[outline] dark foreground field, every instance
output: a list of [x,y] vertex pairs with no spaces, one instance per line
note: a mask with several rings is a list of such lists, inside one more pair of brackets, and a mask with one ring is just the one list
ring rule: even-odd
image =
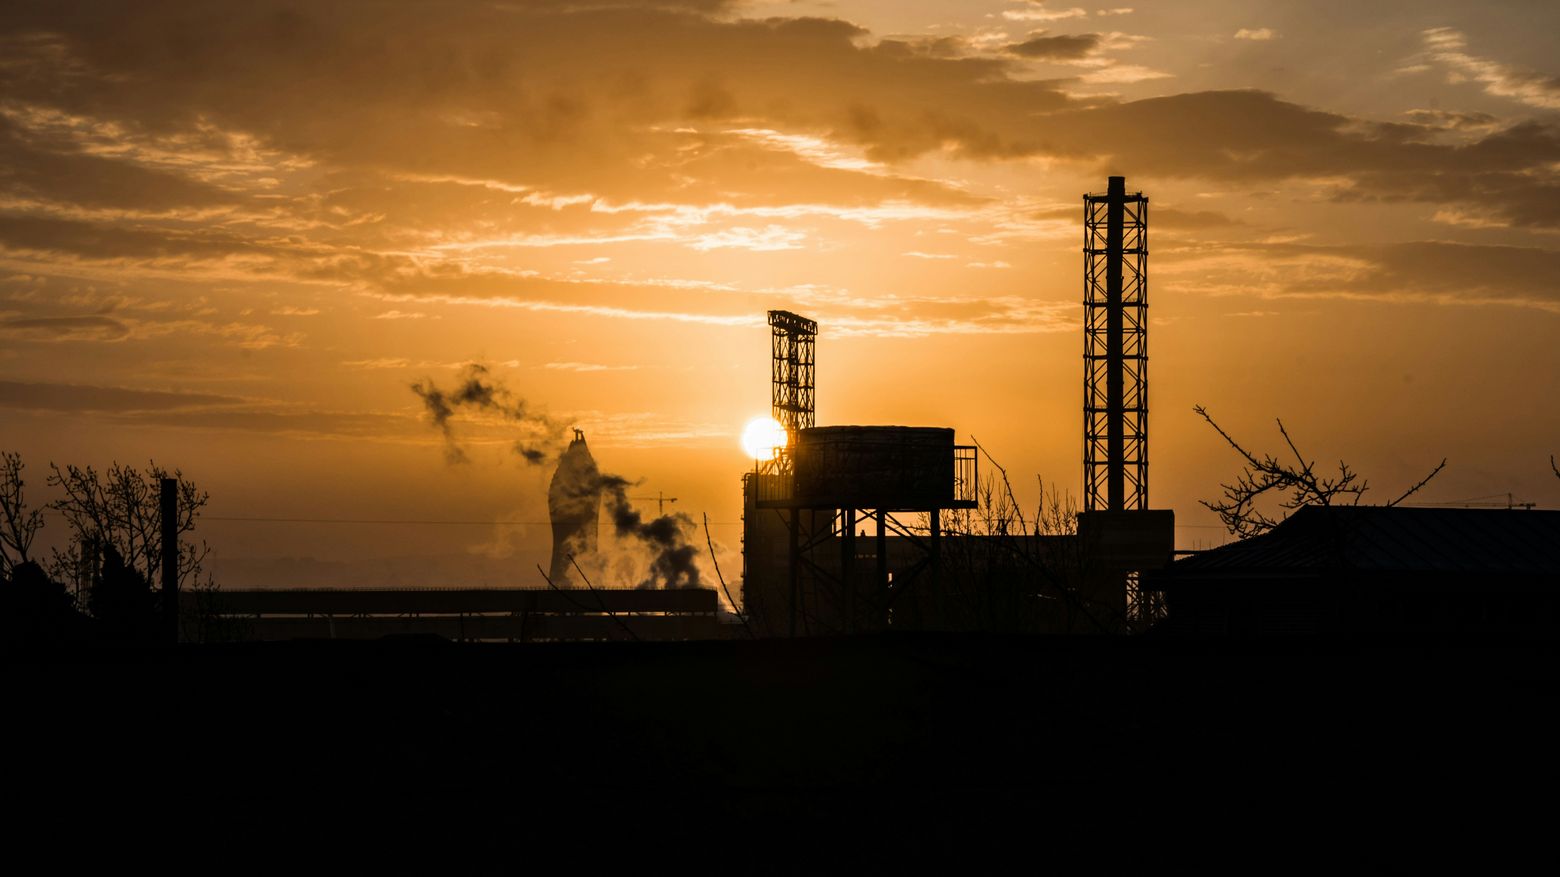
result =
[[1284,855],[1301,855],[1321,844],[1408,830],[1405,844],[1449,843],[1497,832],[1536,839],[1549,834],[1560,758],[1555,649],[1548,641],[1209,641],[899,635],[845,639],[639,644],[458,645],[438,642],[313,642],[6,655],[8,795],[54,820],[129,822],[154,846],[167,836],[230,831],[280,844],[329,838],[348,825],[375,825],[408,844],[435,824],[463,834],[452,856],[524,850],[528,861],[588,861],[636,847],[738,857],[747,867],[825,849],[830,862],[869,860],[888,852],[960,857],[998,843],[1113,857],[1121,844],[1188,842],[1214,850],[1264,832],[1308,838]]

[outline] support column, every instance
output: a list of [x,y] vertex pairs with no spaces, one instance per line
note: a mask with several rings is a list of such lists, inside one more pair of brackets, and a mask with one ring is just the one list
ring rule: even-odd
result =
[[[877,529],[876,540],[876,579],[877,585],[875,599],[887,602],[889,595],[888,567],[886,533],[886,513],[882,510],[877,510],[875,514],[875,521]],[[879,618],[873,617],[872,623],[875,628],[886,624],[886,618]]]
[[1125,196],[1125,177],[1111,176],[1108,183],[1106,279],[1107,307],[1107,481],[1108,508],[1113,511],[1125,509],[1125,459],[1124,348],[1123,267]]
[[169,644],[177,644],[179,637],[178,572],[179,559],[177,481],[171,478],[163,478],[160,485],[161,569],[161,591],[163,610],[164,636]]
[[935,619],[942,620],[944,600],[941,577],[940,524],[940,509],[933,509],[930,513],[930,563],[932,591],[932,610]]
[[799,609],[799,523],[800,509],[791,508],[788,515],[788,536],[789,542],[788,559],[789,592],[788,609],[788,635],[791,639],[796,637],[797,624]]
[[841,575],[843,608],[842,619],[845,632],[850,634],[855,631],[856,606],[853,570],[855,563],[855,535],[856,513],[855,509],[841,509]]

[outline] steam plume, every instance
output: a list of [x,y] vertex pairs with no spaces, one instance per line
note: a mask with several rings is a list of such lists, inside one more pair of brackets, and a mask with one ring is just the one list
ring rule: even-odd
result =
[[411,389],[422,401],[430,420],[444,435],[446,460],[452,464],[469,462],[468,456],[457,440],[451,422],[460,411],[494,414],[523,425],[538,435],[537,439],[516,441],[512,449],[527,463],[538,465],[559,454],[564,444],[564,433],[571,424],[557,420],[531,408],[525,399],[516,395],[492,376],[488,366],[472,362],[462,369],[457,387],[450,391],[442,390],[429,379],[412,384]]
[[700,571],[694,561],[698,554],[697,548],[688,543],[688,534],[694,526],[690,517],[682,512],[665,515],[647,521],[629,502],[625,490],[630,484],[620,476],[603,476],[603,488],[607,495],[606,501],[617,535],[637,539],[654,553],[649,576],[640,583],[638,587],[652,589],[659,588],[670,589],[699,587]]
[[[639,544],[652,554],[648,573],[637,585],[646,589],[694,588],[700,586],[699,551],[688,539],[695,528],[690,516],[678,512],[647,520],[633,506],[626,492],[637,483],[619,475],[599,472],[583,446],[583,434],[576,430],[575,441],[584,453],[581,465],[564,465],[565,435],[572,425],[531,409],[529,403],[492,376],[487,366],[476,362],[463,368],[456,388],[446,392],[429,379],[413,384],[411,389],[421,400],[432,424],[444,434],[446,459],[453,464],[470,461],[455,434],[451,422],[462,412],[496,414],[523,426],[539,437],[516,441],[512,449],[529,464],[539,465],[551,460],[560,461],[550,492],[550,504],[558,504],[567,518],[594,518],[595,503],[604,501],[618,538]],[[565,571],[555,545],[552,576],[555,581],[573,581]],[[592,552],[595,547],[572,537],[563,546],[568,552]]]

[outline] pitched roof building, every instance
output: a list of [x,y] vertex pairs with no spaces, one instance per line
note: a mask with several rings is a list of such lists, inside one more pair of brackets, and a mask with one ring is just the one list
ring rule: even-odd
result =
[[1169,631],[1214,634],[1461,632],[1552,632],[1560,628],[1556,596],[1560,593],[1560,511],[1347,506],[1303,508],[1266,534],[1189,557],[1147,575],[1144,587],[1163,592],[1168,606]]

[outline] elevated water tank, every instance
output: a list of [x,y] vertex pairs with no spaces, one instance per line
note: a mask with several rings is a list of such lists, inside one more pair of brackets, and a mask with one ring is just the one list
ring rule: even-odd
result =
[[896,426],[831,426],[800,429],[794,454],[795,498],[798,506],[816,508],[868,508],[890,510],[925,510],[954,507],[956,503],[954,429]]

